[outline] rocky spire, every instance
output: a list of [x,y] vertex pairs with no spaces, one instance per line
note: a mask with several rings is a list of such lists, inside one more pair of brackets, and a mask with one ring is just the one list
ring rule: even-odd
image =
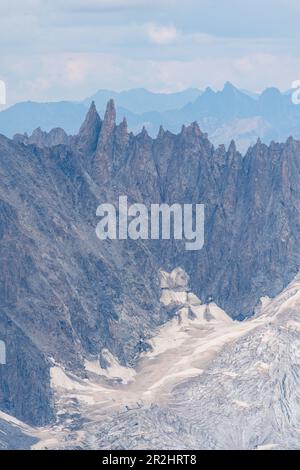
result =
[[197,137],[196,138],[204,136],[204,134],[202,133],[198,124],[197,121],[195,121],[193,122],[187,126],[186,125],[182,125],[181,131],[181,135],[187,137],[193,138]]
[[128,125],[126,117],[124,117],[122,122],[121,125],[124,130],[126,130],[127,133],[128,131]]
[[90,151],[94,151],[96,148],[98,140],[101,127],[101,120],[96,108],[94,101],[92,101],[88,112],[83,123],[80,128],[78,136],[79,142],[79,146],[85,150]]
[[228,148],[228,153],[230,154],[234,154],[236,151],[236,145],[234,140],[232,139]]
[[140,133],[141,136],[143,137],[147,137],[148,135],[148,133],[146,127],[143,125],[142,129]]
[[186,135],[187,129],[187,127],[183,124],[181,127],[180,135]]
[[213,158],[217,165],[222,167],[226,164],[227,154],[226,148],[224,144],[220,144],[215,150],[214,155],[213,153]]
[[109,139],[110,136],[115,128],[116,124],[116,111],[114,101],[113,99],[110,99],[107,104],[106,111],[104,117],[104,118],[101,129],[99,143],[101,145],[105,145]]
[[124,147],[126,144],[127,143],[129,134],[128,133],[128,128],[127,119],[124,117],[122,122],[118,125],[116,127],[116,132],[115,132],[117,144],[118,144],[120,148]]
[[107,104],[106,111],[102,123],[94,160],[93,161],[93,174],[98,181],[106,182],[110,178],[115,158],[115,138],[122,141],[124,136],[124,135],[120,126],[116,126],[116,113],[114,101],[110,99]]
[[160,125],[159,130],[157,137],[157,138],[161,138],[163,137],[165,133],[164,129],[162,125]]
[[195,121],[191,123],[190,127],[195,134],[199,136],[203,134],[202,133],[199,126],[197,121]]
[[242,159],[241,153],[237,151],[236,145],[234,140],[231,140],[230,144],[228,148],[227,155],[227,163],[229,168],[235,169],[239,169],[241,165]]

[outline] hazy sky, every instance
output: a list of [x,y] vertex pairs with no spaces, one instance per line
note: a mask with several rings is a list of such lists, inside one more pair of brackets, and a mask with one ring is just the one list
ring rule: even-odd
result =
[[240,87],[255,91],[274,85],[284,90],[289,88],[292,81],[300,79],[300,0],[168,0],[0,0],[0,78],[6,82],[8,104],[22,100],[38,100],[83,99],[102,87],[118,90],[136,87],[143,87],[158,91],[175,91],[190,87],[204,88],[209,85],[219,90],[227,79]]

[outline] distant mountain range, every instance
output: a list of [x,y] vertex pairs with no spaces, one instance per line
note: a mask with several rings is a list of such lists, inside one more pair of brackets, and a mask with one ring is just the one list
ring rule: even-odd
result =
[[107,90],[101,90],[85,100],[84,102],[88,107],[93,100],[99,110],[105,110],[108,99],[113,99],[119,108],[124,108],[132,113],[139,114],[150,112],[157,112],[162,113],[167,111],[184,107],[187,103],[195,101],[202,93],[199,89],[191,88],[185,90],[181,92],[173,93],[154,93],[142,88],[118,92]]
[[30,134],[38,127],[45,131],[49,131],[53,128],[61,127],[69,134],[76,134],[91,102],[94,101],[101,114],[104,113],[106,103],[110,98],[114,99],[117,109],[117,120],[121,121],[124,116],[127,120],[129,129],[137,134],[144,126],[152,137],[156,136],[161,125],[172,132],[177,133],[183,124],[188,124],[194,121],[198,122],[202,131],[207,132],[211,141],[216,145],[222,143],[228,146],[233,138],[239,150],[243,152],[259,138],[268,145],[272,140],[277,141],[285,140],[291,135],[296,138],[300,138],[300,107],[293,104],[289,93],[281,93],[277,88],[269,88],[257,95],[249,92],[240,90],[227,81],[222,90],[215,92],[209,87],[203,92],[197,89],[188,89],[178,93],[154,93],[144,89],[136,89],[120,92],[101,90],[83,101],[75,103],[66,101],[46,103],[26,102],[18,103],[0,113],[0,132],[10,138],[17,133],[25,133]]

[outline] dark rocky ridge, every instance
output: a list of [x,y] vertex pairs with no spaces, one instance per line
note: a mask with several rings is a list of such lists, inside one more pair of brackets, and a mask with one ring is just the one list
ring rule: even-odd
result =
[[[0,253],[2,264],[0,275],[0,339],[6,339],[8,354],[20,358],[0,367],[0,408],[30,423],[43,424],[53,418],[49,380],[50,357],[79,374],[84,374],[83,358],[95,358],[105,346],[125,364],[133,364],[140,351],[141,339],[149,336],[155,327],[166,320],[169,314],[159,306],[158,271],[161,267],[168,271],[179,265],[191,275],[191,289],[205,300],[210,296],[233,317],[249,316],[262,295],[274,296],[293,278],[300,265],[299,233],[300,223],[300,143],[291,138],[285,143],[267,146],[258,141],[243,158],[232,142],[227,151],[223,145],[215,149],[196,123],[184,127],[177,136],[161,128],[155,140],[144,130],[136,136],[128,132],[126,120],[116,125],[114,103],[110,101],[103,121],[92,104],[78,135],[69,137],[62,131],[36,134],[36,139],[16,137],[13,141],[0,135]],[[102,202],[117,202],[118,196],[126,194],[131,202],[206,203],[205,246],[200,252],[186,252],[182,242],[162,241],[99,241],[95,234],[97,205]]]
[[214,91],[208,87],[203,93],[198,90],[187,90],[178,94],[160,94],[150,93],[146,90],[130,90],[119,93],[106,90],[101,90],[93,96],[80,103],[64,102],[39,103],[29,102],[18,103],[0,113],[0,132],[10,137],[17,132],[26,132],[30,135],[37,126],[47,131],[59,127],[71,134],[77,133],[87,111],[87,107],[94,98],[97,108],[104,114],[106,103],[111,98],[115,99],[118,118],[126,116],[130,130],[137,134],[145,124],[149,133],[153,137],[157,136],[160,124],[174,133],[178,133],[183,123],[186,125],[195,120],[199,123],[201,128],[208,132],[210,139],[215,145],[222,144],[229,145],[231,139],[235,139],[238,149],[244,153],[250,145],[254,144],[259,136],[268,145],[272,140],[285,141],[290,134],[300,139],[300,107],[294,104],[292,98],[293,89],[286,93],[281,93],[277,88],[269,88],[258,94],[253,94],[240,90],[227,81],[221,91]]

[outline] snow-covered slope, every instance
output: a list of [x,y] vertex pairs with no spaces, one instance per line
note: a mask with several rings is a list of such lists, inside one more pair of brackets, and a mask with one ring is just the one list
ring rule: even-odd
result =
[[275,299],[263,299],[253,318],[243,322],[234,321],[214,303],[205,306],[188,288],[188,275],[178,267],[170,274],[161,271],[161,302],[175,313],[174,318],[161,327],[150,341],[151,349],[142,355],[135,371],[121,367],[108,353],[108,367],[104,370],[99,365],[86,363],[87,376],[82,378],[68,376],[59,365],[55,364],[52,369],[52,385],[56,394],[58,417],[56,425],[49,429],[35,430],[40,442],[33,444],[33,448],[155,448],[244,449],[283,448],[294,449],[300,447],[300,275]]

